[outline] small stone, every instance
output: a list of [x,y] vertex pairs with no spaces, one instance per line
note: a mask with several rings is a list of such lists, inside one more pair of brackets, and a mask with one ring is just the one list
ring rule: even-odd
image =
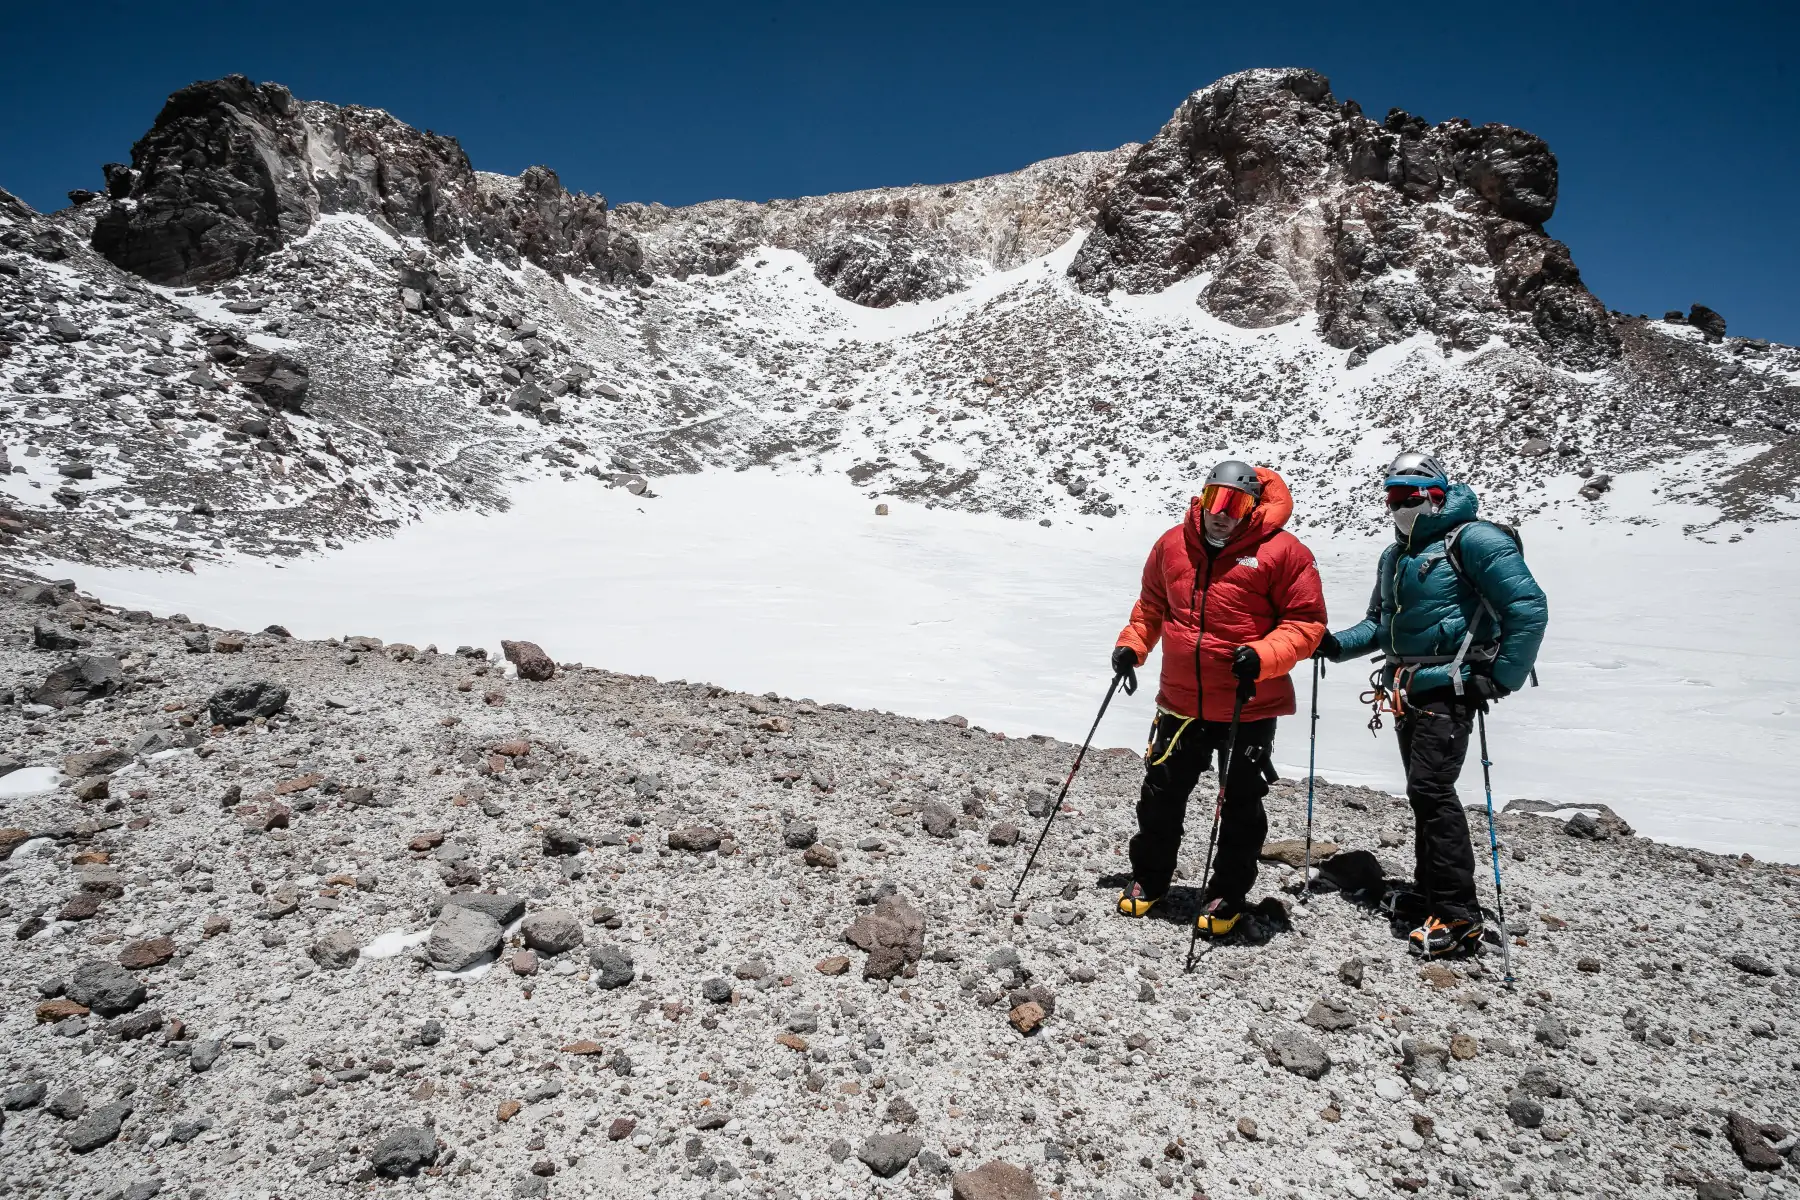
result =
[[719,831],[710,827],[699,825],[683,827],[670,832],[667,836],[667,844],[670,849],[698,853],[714,851],[718,849],[723,837]]
[[82,921],[91,919],[97,915],[101,906],[101,897],[95,893],[81,892],[69,898],[57,911],[57,919],[61,921]]
[[[1307,842],[1299,839],[1285,839],[1264,843],[1258,857],[1264,861],[1278,862],[1297,869],[1302,869],[1306,862]],[[1338,852],[1336,843],[1315,841],[1311,847],[1311,862],[1316,864],[1332,857]]]
[[1569,1039],[1567,1028],[1560,1018],[1548,1013],[1540,1017],[1534,1028],[1534,1040],[1553,1049],[1563,1049],[1567,1047]]
[[433,927],[425,947],[425,957],[432,966],[442,971],[460,971],[487,960],[497,952],[501,945],[503,929],[494,918],[474,908],[446,904]]
[[189,1066],[192,1073],[205,1073],[214,1065],[224,1049],[223,1039],[204,1039],[193,1043],[189,1056]]
[[594,970],[593,980],[596,986],[605,990],[613,990],[630,984],[636,977],[635,967],[629,955],[619,947],[612,945],[601,945],[589,951],[589,961]]
[[712,977],[702,983],[701,988],[702,997],[709,1002],[715,1004],[726,1004],[730,1002],[735,991],[730,981],[721,977]]
[[99,960],[89,960],[77,965],[65,990],[68,998],[103,1016],[117,1016],[135,1009],[148,996],[145,986],[121,966]]
[[828,976],[838,976],[844,974],[849,968],[851,961],[847,956],[839,955],[833,955],[822,959],[815,963],[815,968],[820,974]]
[[1305,1035],[1292,1030],[1282,1030],[1266,1041],[1265,1052],[1270,1062],[1306,1079],[1315,1080],[1322,1078],[1330,1069],[1331,1059],[1324,1049]]
[[551,957],[577,949],[584,943],[583,926],[575,913],[565,909],[553,908],[530,914],[524,919],[521,931],[527,946],[543,955]]
[[12,1086],[0,1098],[0,1109],[14,1112],[27,1110],[36,1107],[42,1103],[47,1093],[47,1084],[40,1079]]
[[608,1125],[607,1138],[612,1141],[621,1141],[629,1137],[635,1131],[637,1124],[636,1119],[629,1117],[617,1117]]
[[133,971],[150,969],[168,962],[175,955],[177,948],[173,940],[165,935],[129,943],[121,950],[117,961],[122,968]]
[[[1001,847],[1009,847],[1014,845],[1020,840],[1021,832],[1015,825],[1005,822],[1000,822],[992,827],[987,833],[987,840],[989,844]],[[962,1173],[968,1175],[974,1173]]]
[[526,949],[515,952],[509,959],[509,966],[515,975],[522,976],[532,976],[537,974],[539,969],[539,962],[537,954],[532,950]]
[[1479,1050],[1479,1044],[1476,1038],[1467,1034],[1456,1034],[1451,1038],[1449,1048],[1451,1057],[1459,1061],[1468,1061],[1477,1057]]
[[1029,1171],[1002,1160],[991,1160],[972,1171],[955,1173],[952,1177],[952,1200],[1040,1200],[1040,1191],[1034,1178]]
[[580,1056],[593,1056],[603,1053],[603,1047],[598,1043],[590,1039],[582,1039],[565,1045],[561,1048],[564,1053]]
[[790,850],[805,850],[811,847],[817,840],[818,833],[816,824],[806,821],[790,821],[783,826],[782,837],[784,847]]
[[902,975],[911,978],[923,953],[924,915],[894,893],[881,898],[870,911],[860,916],[844,933],[845,939],[867,954],[863,972],[864,979],[890,979]]
[[58,998],[42,1002],[36,1006],[35,1013],[37,1022],[41,1024],[55,1023],[69,1018],[88,1015],[89,1010],[86,1006],[66,998]]
[[340,929],[332,932],[316,940],[309,949],[309,956],[323,968],[331,970],[345,970],[355,965],[360,956],[360,948],[356,939],[349,931]]
[[1507,1114],[1514,1124],[1521,1128],[1538,1128],[1544,1119],[1544,1107],[1536,1098],[1515,1091],[1509,1098],[1506,1107]]
[[88,1153],[110,1143],[118,1137],[123,1121],[133,1110],[132,1103],[121,1100],[95,1109],[66,1127],[64,1135],[70,1149],[76,1153]]
[[580,838],[568,830],[557,828],[545,829],[543,837],[543,853],[547,856],[574,856],[580,853],[582,846]]
[[857,1157],[876,1175],[882,1178],[890,1178],[896,1175],[912,1161],[923,1147],[922,1140],[909,1134],[885,1133],[868,1138],[857,1150]]
[[1245,1116],[1238,1119],[1236,1123],[1236,1128],[1238,1135],[1248,1141],[1259,1141],[1260,1135],[1257,1124],[1252,1118]]
[[1009,1023],[1023,1035],[1029,1036],[1041,1026],[1047,1015],[1043,1007],[1035,1001],[1027,1001],[1011,1009],[1008,1016]]
[[523,1106],[518,1099],[506,1099],[499,1104],[496,1115],[498,1120],[503,1123],[508,1122],[522,1110]]
[[279,714],[286,706],[290,693],[286,687],[267,681],[258,681],[230,685],[214,692],[208,701],[208,709],[214,724],[230,727],[238,727],[252,723],[257,717],[268,718]]
[[1746,953],[1735,953],[1728,959],[1733,967],[1744,973],[1765,978],[1774,977],[1777,973],[1775,967],[1764,960]]
[[547,681],[553,678],[556,668],[554,662],[541,647],[530,641],[512,641],[503,639],[501,643],[502,651],[507,661],[514,664],[520,679],[531,681]]
[[45,1104],[45,1110],[55,1117],[66,1121],[78,1118],[86,1111],[87,1103],[85,1095],[77,1088],[68,1088],[51,1097]]
[[432,1130],[425,1127],[411,1126],[402,1128],[385,1136],[371,1152],[371,1165],[376,1174],[388,1178],[396,1178],[416,1175],[434,1162],[437,1155],[436,1137]]
[[1741,1112],[1733,1111],[1727,1116],[1726,1131],[1728,1140],[1747,1170],[1768,1172],[1779,1171],[1785,1164],[1784,1158],[1769,1144],[1787,1139],[1788,1131],[1779,1126],[1760,1123]]
[[839,857],[833,849],[822,844],[814,844],[805,851],[803,858],[805,865],[824,869],[835,869],[839,864]]
[[1360,989],[1363,985],[1365,976],[1365,966],[1361,959],[1352,959],[1340,964],[1337,973],[1339,980],[1348,986]]

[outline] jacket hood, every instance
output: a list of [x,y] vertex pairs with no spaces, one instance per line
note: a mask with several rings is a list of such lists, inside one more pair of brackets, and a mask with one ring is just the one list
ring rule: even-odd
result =
[[1447,491],[1443,509],[1436,514],[1422,515],[1417,519],[1410,537],[1395,530],[1395,540],[1403,545],[1423,546],[1442,537],[1455,527],[1476,519],[1479,503],[1476,493],[1466,483],[1454,482]]
[[[1258,466],[1256,472],[1263,491],[1260,500],[1234,538],[1216,553],[1236,552],[1259,543],[1283,528],[1293,513],[1293,498],[1284,480],[1275,470]],[[1190,559],[1197,563],[1203,560],[1209,549],[1204,539],[1200,497],[1191,497],[1186,520],[1183,524],[1184,538]]]

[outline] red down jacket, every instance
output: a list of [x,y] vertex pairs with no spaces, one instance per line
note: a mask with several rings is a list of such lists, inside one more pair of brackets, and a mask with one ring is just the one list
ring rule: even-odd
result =
[[1158,706],[1170,712],[1211,721],[1230,721],[1236,684],[1230,661],[1238,645],[1255,648],[1263,664],[1255,696],[1243,707],[1244,721],[1295,713],[1295,693],[1288,672],[1312,655],[1326,628],[1326,609],[1313,554],[1284,527],[1294,504],[1283,479],[1273,470],[1257,467],[1263,496],[1232,542],[1215,551],[1203,541],[1199,498],[1193,499],[1185,519],[1157,540],[1144,567],[1140,597],[1115,644],[1133,649],[1140,665],[1161,637],[1163,652]]

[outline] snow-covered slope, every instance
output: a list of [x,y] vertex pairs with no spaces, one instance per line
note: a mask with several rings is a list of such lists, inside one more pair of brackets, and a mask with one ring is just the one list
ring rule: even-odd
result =
[[1257,71],[1200,90],[1147,145],[1057,159],[989,180],[774,202],[607,208],[536,167],[518,180],[475,172],[452,139],[416,132],[380,112],[305,101],[237,77],[177,92],[127,166],[107,168],[108,191],[45,217],[8,198],[0,210],[0,414],[9,469],[2,536],[20,558],[169,565],[231,549],[289,556],[383,530],[435,508],[499,505],[519,477],[584,472],[611,481],[749,463],[845,474],[870,494],[1050,521],[1174,509],[1210,460],[1229,453],[1280,465],[1296,485],[1302,527],[1350,528],[1365,522],[1369,474],[1399,442],[1434,446],[1507,517],[1568,509],[1586,519],[1664,519],[1609,497],[1612,475],[1659,467],[1668,499],[1696,478],[1722,520],[1772,520],[1792,513],[1800,352],[1734,337],[1706,310],[1674,322],[1605,313],[1541,223],[1554,205],[1555,160],[1535,137],[1505,127],[1366,120],[1311,71]]

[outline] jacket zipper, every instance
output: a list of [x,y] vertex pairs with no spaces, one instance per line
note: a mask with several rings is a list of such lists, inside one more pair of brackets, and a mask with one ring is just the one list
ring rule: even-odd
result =
[[[1194,651],[1194,664],[1196,683],[1196,719],[1203,721],[1203,685],[1201,669],[1201,643],[1203,639],[1206,602],[1209,596],[1211,576],[1216,557],[1209,547],[1204,589],[1200,587],[1200,570],[1195,568],[1195,585],[1199,591],[1196,641]],[[1196,616],[1195,602],[1191,597],[1190,616]]]

